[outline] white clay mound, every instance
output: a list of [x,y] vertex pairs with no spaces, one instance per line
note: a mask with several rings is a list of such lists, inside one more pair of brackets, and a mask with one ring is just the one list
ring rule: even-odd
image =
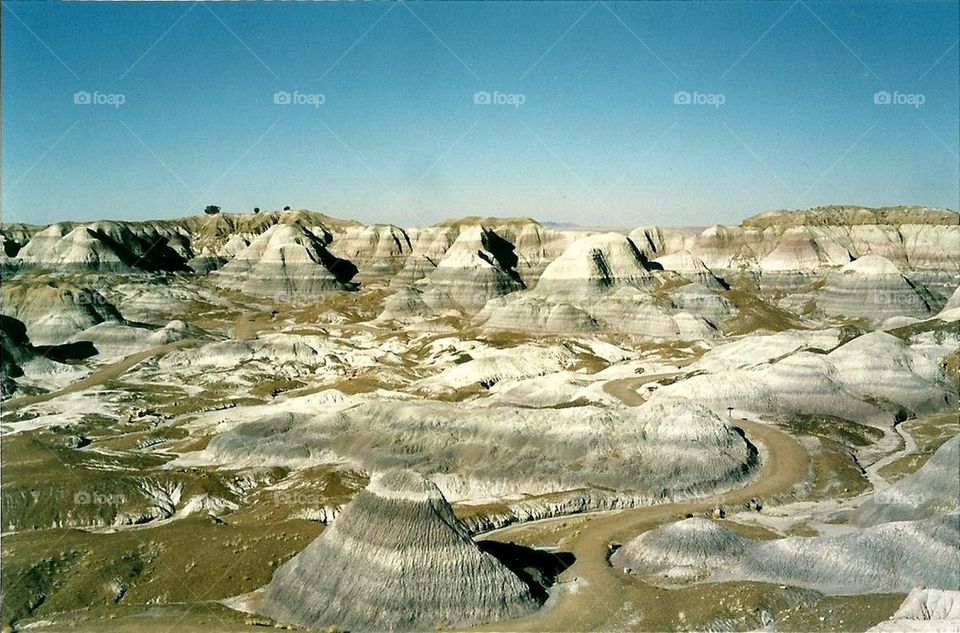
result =
[[740,537],[719,526],[707,527],[704,519],[688,519],[645,533],[626,544],[614,557],[614,564],[637,573],[670,575],[672,571],[691,567],[703,572],[710,581],[753,581],[784,584],[816,590],[827,594],[844,595],[907,591],[918,585],[950,590],[960,585],[960,514],[955,513],[933,519],[891,523],[833,536],[807,537],[792,537],[770,540],[754,540]]
[[379,475],[343,509],[334,524],[303,551],[278,569],[265,590],[260,611],[278,620],[310,628],[335,627],[341,630],[370,631],[428,630],[440,626],[460,627],[479,623],[519,617],[539,607],[528,586],[496,559],[478,548],[435,485],[408,470],[392,470]]

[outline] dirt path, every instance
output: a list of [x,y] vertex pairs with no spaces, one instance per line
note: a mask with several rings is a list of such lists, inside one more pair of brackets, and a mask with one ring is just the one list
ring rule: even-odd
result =
[[887,465],[917,452],[917,443],[904,423],[895,425],[894,430],[900,437],[903,441],[903,447],[878,460],[864,469],[867,477],[874,490],[883,490],[889,487],[890,483],[880,474],[880,470],[887,466]]
[[607,393],[616,397],[629,406],[638,406],[644,403],[645,399],[638,394],[638,388],[646,383],[655,382],[666,379],[673,378],[680,375],[680,371],[679,372],[666,373],[645,375],[609,381],[603,385],[603,390]]
[[105,366],[93,372],[84,378],[62,389],[38,395],[12,398],[2,404],[3,412],[9,412],[27,406],[44,402],[63,395],[80,391],[96,386],[118,377],[139,363],[149,358],[165,354],[173,350],[193,346],[198,342],[193,339],[183,339],[130,355],[114,363]]
[[[687,513],[707,511],[717,504],[735,504],[785,491],[804,478],[808,468],[808,456],[798,441],[789,435],[764,424],[740,420],[737,424],[752,442],[761,446],[764,458],[760,474],[747,485],[718,497],[627,510],[553,519],[505,528],[489,535],[498,541],[541,542],[563,541],[560,549],[575,555],[575,563],[561,575],[558,590],[546,608],[522,619],[491,624],[474,630],[503,631],[568,631],[615,630],[624,628],[615,608],[629,600],[629,592],[638,590],[625,575],[609,566],[607,559],[608,543],[625,541],[660,521],[683,518]],[[634,390],[652,377],[641,377],[610,381],[604,389],[633,407],[644,400]]]

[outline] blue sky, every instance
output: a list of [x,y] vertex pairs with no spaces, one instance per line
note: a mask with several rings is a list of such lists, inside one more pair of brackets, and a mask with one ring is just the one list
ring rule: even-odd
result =
[[[621,3],[195,4],[43,3],[3,2],[3,220],[42,223],[71,219],[178,217],[198,213],[208,203],[228,209],[303,207],[364,221],[421,225],[460,215],[518,215],[590,225],[699,225],[732,223],[761,210],[847,203],[874,205],[923,204],[958,209],[959,96],[958,81],[958,2],[892,3]],[[477,92],[490,93],[492,103],[474,103]],[[274,103],[278,91],[301,103]],[[891,103],[875,103],[877,92],[889,93]]]

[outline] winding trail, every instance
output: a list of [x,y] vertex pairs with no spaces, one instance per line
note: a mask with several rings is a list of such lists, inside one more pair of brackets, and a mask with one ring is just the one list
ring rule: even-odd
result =
[[889,454],[863,469],[874,491],[883,490],[889,487],[890,483],[878,472],[887,465],[907,456],[911,455],[917,452],[917,445],[915,440],[904,422],[894,426],[894,431],[899,435],[903,442],[902,448]]
[[24,396],[12,398],[2,403],[2,408],[5,413],[27,406],[44,402],[60,396],[84,390],[99,385],[116,378],[144,360],[165,354],[173,350],[193,346],[199,342],[195,339],[181,339],[181,340],[158,346],[136,353],[129,355],[118,361],[104,366],[80,380],[71,384],[64,388],[46,393],[32,396]]
[[670,372],[672,373],[649,374],[643,374],[633,377],[613,380],[609,381],[603,385],[603,390],[607,393],[619,399],[625,404],[629,406],[639,406],[645,402],[645,399],[639,395],[638,390],[642,385],[649,383],[673,378],[682,374],[682,372]]
[[[752,443],[760,446],[763,461],[759,475],[743,487],[710,498],[617,511],[563,517],[507,527],[481,537],[497,541],[554,542],[560,537],[565,538],[560,550],[574,554],[576,561],[560,577],[558,586],[546,607],[524,618],[485,625],[471,630],[494,631],[580,631],[621,629],[624,625],[617,615],[616,607],[629,601],[629,592],[637,590],[628,577],[610,566],[607,561],[609,542],[624,542],[659,521],[683,518],[687,513],[707,511],[719,503],[736,504],[786,491],[806,476],[809,464],[807,453],[795,438],[771,426],[740,419],[737,423]],[[641,376],[612,381],[604,389],[631,407],[644,401],[636,392],[637,387],[653,378]]]

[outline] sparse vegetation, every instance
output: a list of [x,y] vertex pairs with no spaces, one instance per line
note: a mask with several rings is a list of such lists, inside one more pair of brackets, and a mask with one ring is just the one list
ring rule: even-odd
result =
[[[656,405],[692,384],[729,386],[718,419],[749,427],[735,417],[755,403],[803,402],[790,388],[814,390],[812,411],[837,411],[836,416],[763,409],[758,416],[804,442],[806,461],[786,469],[798,480],[763,496],[761,514],[745,500],[678,509],[667,520],[720,511],[742,531],[771,538],[817,535],[825,523],[847,527],[846,511],[871,488],[872,462],[905,447],[885,425],[900,421],[918,447],[876,471],[891,483],[917,470],[943,441],[959,432],[954,414],[927,415],[954,403],[960,355],[951,349],[957,325],[930,319],[880,333],[870,319],[826,318],[816,303],[825,281],[807,276],[797,288],[770,289],[748,269],[723,274],[734,287],[709,291],[736,306],[736,313],[703,339],[656,338],[595,328],[573,332],[488,328],[482,318],[454,308],[381,319],[386,302],[402,288],[429,289],[442,252],[424,264],[424,279],[406,280],[414,238],[301,210],[226,214],[216,213],[151,225],[172,240],[188,235],[183,251],[215,253],[219,273],[151,274],[82,270],[54,274],[26,269],[4,279],[5,309],[39,288],[55,293],[62,284],[93,289],[129,320],[149,323],[128,331],[120,320],[84,334],[101,346],[97,354],[60,364],[78,379],[47,382],[23,371],[16,396],[4,403],[2,480],[4,624],[17,627],[42,619],[78,630],[147,630],[154,617],[201,628],[224,617],[222,628],[275,625],[268,617],[239,615],[211,602],[262,587],[276,568],[323,531],[323,520],[351,499],[382,463],[414,464],[438,478],[495,472],[498,486],[522,465],[538,484],[581,482],[575,490],[503,496],[481,487],[484,497],[455,504],[456,512],[472,529],[547,511],[566,512],[592,495],[613,507],[635,482],[609,480],[610,472],[639,481],[654,464],[669,463],[671,484],[690,476],[689,464],[714,448],[695,441],[682,460],[648,450],[630,462],[639,420],[612,399],[636,406]],[[615,624],[683,629],[757,626],[756,609],[775,614],[778,630],[865,627],[887,618],[901,595],[829,598],[774,585],[731,583],[669,589],[618,576],[598,585],[624,596]],[[321,252],[358,262],[362,284],[355,292],[319,292],[300,302],[222,283],[222,268],[279,221],[309,228]],[[647,304],[678,319],[677,293],[693,286],[677,271],[653,271],[647,289],[629,285],[613,311]],[[881,347],[905,355],[888,369],[933,395],[919,403],[890,386],[899,378],[856,377],[856,360],[836,365],[837,342],[844,354]],[[511,540],[561,548],[589,535],[597,515],[587,514],[508,533]],[[496,246],[481,266],[518,267],[554,247],[546,242],[524,253],[510,231],[542,231],[518,221],[477,247]],[[781,353],[765,355],[768,338],[725,362],[747,369],[719,370],[717,347],[771,332],[790,332],[769,345],[803,339]],[[187,326],[185,339],[134,353],[132,347],[174,318]],[[689,419],[663,414],[655,434],[691,432]],[[803,502],[810,516],[761,525],[793,501]],[[607,284],[590,300],[603,305],[604,293],[617,292],[616,265],[600,257]],[[319,417],[327,421],[293,443],[274,431],[288,424],[307,428]],[[556,349],[563,361],[527,374],[535,353]],[[241,456],[236,438],[257,424],[268,430]],[[396,406],[373,430],[363,412],[384,401]],[[470,223],[451,222],[436,243],[453,242]],[[798,377],[763,390],[749,391],[771,374]],[[467,379],[436,390],[439,375],[467,371]],[[402,418],[401,408],[423,406],[426,399],[437,411]],[[582,424],[600,428],[588,444],[578,444]],[[316,463],[326,450],[354,466]],[[860,411],[879,410],[869,425],[858,423]],[[610,537],[621,544],[634,535],[627,528]],[[523,272],[522,281],[536,288],[532,267]],[[276,249],[288,260],[296,240]],[[518,375],[503,370],[516,362],[527,363]],[[118,503],[77,503],[77,498],[109,499]],[[439,449],[430,444],[449,434],[453,439]],[[340,437],[335,446],[324,445],[319,436]],[[855,402],[847,419],[838,403]],[[35,317],[25,315],[24,337]],[[597,536],[597,552],[610,544]]]

